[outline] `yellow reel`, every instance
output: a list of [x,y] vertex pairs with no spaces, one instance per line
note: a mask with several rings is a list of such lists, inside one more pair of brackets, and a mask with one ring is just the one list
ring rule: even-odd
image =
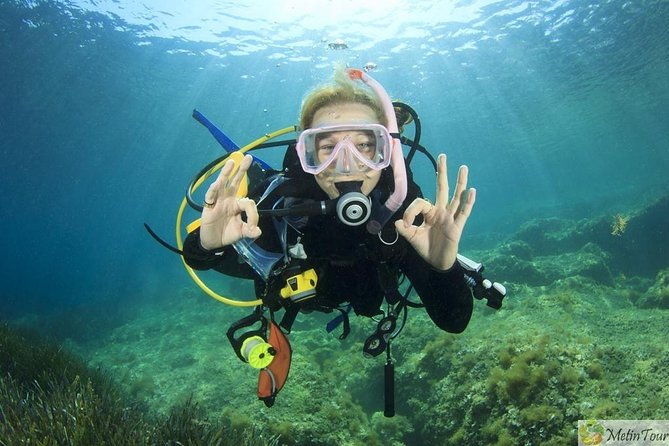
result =
[[245,359],[253,368],[260,369],[264,368],[270,365],[273,360],[276,353],[276,350],[260,336],[252,336],[243,341],[241,349],[241,354]]

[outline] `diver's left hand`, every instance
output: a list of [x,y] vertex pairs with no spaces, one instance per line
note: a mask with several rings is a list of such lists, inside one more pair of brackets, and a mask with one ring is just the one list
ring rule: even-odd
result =
[[[436,269],[447,270],[454,265],[458,251],[459,242],[467,220],[470,214],[476,198],[476,191],[473,187],[467,190],[468,168],[464,165],[459,168],[455,192],[449,203],[449,188],[447,174],[445,154],[440,154],[438,158],[436,201],[434,205],[424,199],[418,198],[412,202],[406,210],[402,219],[394,222],[398,233],[408,240],[421,257]],[[419,226],[412,224],[418,214],[423,214],[423,223]]]

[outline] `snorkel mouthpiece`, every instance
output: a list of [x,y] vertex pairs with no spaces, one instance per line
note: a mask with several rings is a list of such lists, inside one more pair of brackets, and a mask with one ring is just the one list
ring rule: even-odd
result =
[[363,82],[373,90],[381,102],[384,111],[386,116],[388,131],[393,135],[391,157],[391,165],[393,170],[394,182],[394,191],[383,205],[374,207],[369,221],[366,227],[367,231],[373,234],[378,234],[391,217],[400,207],[406,198],[407,192],[407,179],[406,168],[399,138],[399,133],[396,116],[392,102],[388,94],[382,86],[374,79],[366,73],[358,69],[346,69],[351,80],[359,80]]

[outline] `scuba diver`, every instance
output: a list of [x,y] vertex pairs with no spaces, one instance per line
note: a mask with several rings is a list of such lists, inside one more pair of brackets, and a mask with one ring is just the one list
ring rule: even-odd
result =
[[[340,312],[327,327],[330,332],[343,323],[345,336],[349,330],[348,312],[377,319],[379,327],[365,343],[362,352],[371,357],[387,352],[385,416],[393,416],[393,366],[389,343],[403,327],[399,316],[409,307],[423,306],[434,324],[451,334],[465,331],[473,311],[473,297],[487,297],[489,306],[499,308],[506,291],[481,276],[482,266],[458,254],[459,243],[476,199],[476,190],[468,187],[468,167],[460,166],[453,194],[449,195],[446,156],[440,153],[436,162],[436,198],[434,204],[425,199],[406,166],[399,129],[412,119],[405,112],[399,124],[392,101],[381,85],[362,69],[340,68],[335,74],[335,83],[319,87],[306,97],[301,107],[299,137],[287,149],[282,170],[267,170],[253,155],[235,156],[221,162],[219,175],[205,193],[199,224],[190,229],[180,251],[186,264],[195,271],[213,269],[228,276],[253,280],[258,301],[252,314],[232,326],[227,334],[239,359],[261,370],[257,395],[270,407],[287,379],[291,353],[287,336],[298,312]],[[407,299],[412,288],[421,300],[417,303]]]

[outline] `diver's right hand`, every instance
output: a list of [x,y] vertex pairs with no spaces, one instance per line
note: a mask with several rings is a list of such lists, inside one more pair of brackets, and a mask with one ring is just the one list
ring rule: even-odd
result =
[[[200,242],[203,249],[211,250],[230,245],[244,238],[256,239],[262,234],[258,224],[259,217],[255,202],[248,198],[238,198],[236,194],[242,180],[252,163],[251,155],[245,155],[238,170],[234,172],[235,162],[230,159],[224,164],[216,181],[211,184],[205,195],[205,203],[202,214],[200,230]],[[246,213],[246,222],[242,218],[242,213]]]

